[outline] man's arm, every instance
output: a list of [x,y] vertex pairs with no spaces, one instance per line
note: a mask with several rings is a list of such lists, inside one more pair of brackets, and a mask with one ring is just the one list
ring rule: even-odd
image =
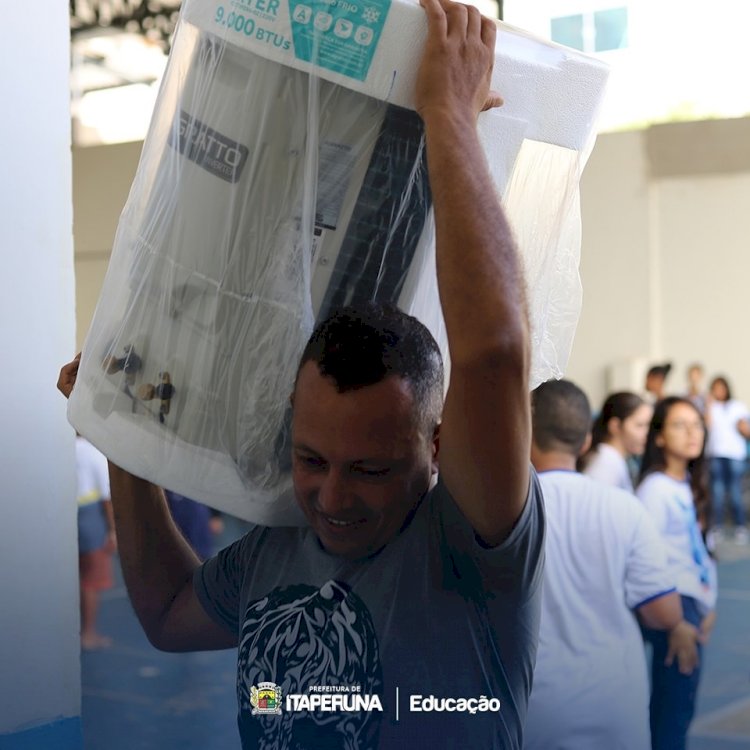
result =
[[154,485],[129,473],[110,462],[110,482],[119,552],[124,577],[132,605],[149,640],[157,648],[168,651],[190,651],[229,648],[237,645],[236,636],[212,620],[204,610],[194,591],[192,581],[194,572],[200,565],[200,561],[179,531],[172,518],[163,491]]
[[[200,562],[173,522],[163,492],[157,487],[128,473],[109,462],[110,492],[117,539],[124,578],[132,604],[150,642],[159,649],[170,651],[209,650],[236,646],[236,636],[213,621],[200,604],[192,587],[192,576]],[[76,381],[80,354],[73,361],[62,367],[57,386],[65,397],[69,397]]]
[[529,330],[523,280],[516,246],[496,193],[477,134],[476,121],[479,111],[501,104],[499,97],[488,90],[494,56],[496,25],[473,8],[444,0],[421,0],[428,17],[428,38],[417,84],[417,108],[425,124],[428,168],[435,212],[438,286],[449,342],[451,373],[440,435],[440,471],[447,488],[479,537],[491,547],[503,541],[522,512],[529,484],[530,414],[528,386],[529,364]]

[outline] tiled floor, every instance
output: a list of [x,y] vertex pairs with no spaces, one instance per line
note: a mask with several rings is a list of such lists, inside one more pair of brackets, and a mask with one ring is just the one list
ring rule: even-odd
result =
[[[183,654],[164,654],[153,649],[143,636],[120,582],[103,600],[100,618],[102,632],[114,636],[114,646],[106,651],[83,654],[83,724],[86,750],[239,750],[236,727],[235,676],[235,652]],[[725,543],[721,548],[719,616],[713,638],[706,654],[704,675],[700,690],[698,714],[691,733],[689,750],[750,750],[750,548]]]

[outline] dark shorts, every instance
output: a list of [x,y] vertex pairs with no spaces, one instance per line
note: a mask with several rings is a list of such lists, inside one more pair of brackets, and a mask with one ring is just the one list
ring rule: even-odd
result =
[[98,549],[93,551],[79,554],[79,567],[80,585],[82,589],[101,591],[112,588],[114,584],[112,569],[112,554],[102,549]]

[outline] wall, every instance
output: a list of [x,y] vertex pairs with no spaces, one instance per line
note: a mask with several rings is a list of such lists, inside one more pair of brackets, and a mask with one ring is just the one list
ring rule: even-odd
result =
[[95,308],[106,271],[112,244],[120,213],[126,201],[141,152],[142,142],[73,149],[73,187],[75,254],[75,272],[78,288],[76,299],[76,318],[77,322],[76,347],[80,351]]
[[[660,125],[641,131],[600,136],[582,181],[583,240],[581,270],[584,287],[584,306],[567,375],[583,385],[596,404],[607,394],[607,366],[635,358],[642,364],[671,360],[675,368],[667,385],[674,393],[684,389],[686,367],[695,360],[703,362],[709,375],[727,373],[739,397],[750,403],[750,358],[741,336],[750,267],[747,238],[750,234],[750,118]],[[637,379],[629,386],[640,388],[640,372],[636,366]]]
[[648,354],[652,348],[652,321],[655,314],[650,285],[650,195],[640,132],[599,137],[584,173],[581,188],[583,238],[581,256],[581,273],[583,289],[583,305],[567,375],[581,385],[596,402],[605,389],[603,366]]
[[659,212],[655,232],[658,243],[657,261],[661,283],[661,325],[662,351],[682,365],[695,358],[704,361],[710,374],[726,373],[740,398],[750,403],[750,354],[744,337],[750,272],[750,118],[732,120],[683,123],[668,130],[662,126],[650,130],[646,148],[651,155],[651,180],[658,186]]
[[[746,349],[740,342],[750,268],[747,239],[750,235],[750,118],[661,125],[644,130],[600,135],[584,174],[581,187],[583,234],[581,269],[584,292],[583,308],[567,374],[585,388],[595,405],[601,402],[610,386],[640,389],[642,373],[649,363],[671,360],[676,368],[668,384],[675,391],[683,388],[685,367],[695,359],[703,361],[709,373],[727,372],[739,396],[750,403],[750,370]],[[78,317],[80,341],[88,325],[106,263],[105,259],[140,151],[140,144],[75,150],[76,269],[79,274]],[[617,367],[621,379],[610,382],[608,372]]]
[[[3,250],[3,293],[0,297],[4,361],[0,373],[2,428],[0,443],[2,487],[2,523],[0,529],[0,746],[5,749],[38,748],[69,750],[82,747],[80,716],[80,677],[74,433],[65,419],[65,400],[54,390],[60,365],[72,356],[74,344],[74,295],[69,96],[68,82],[69,50],[68,8],[62,3],[45,3],[43,22],[34,24],[32,39],[26,32],[6,33],[0,48],[0,97],[6,115],[0,119],[0,141],[3,145],[3,178],[0,182],[0,246]],[[26,3],[5,3],[2,20],[6,29],[27,30],[32,17]]]

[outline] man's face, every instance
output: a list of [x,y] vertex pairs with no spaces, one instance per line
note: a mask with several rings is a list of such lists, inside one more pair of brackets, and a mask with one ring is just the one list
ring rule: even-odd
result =
[[322,376],[316,363],[308,362],[301,369],[295,390],[292,428],[293,478],[296,498],[321,543],[328,552],[351,559],[364,557],[375,552],[397,535],[408,515],[428,488],[432,475],[436,471],[437,442],[423,435],[416,415],[410,385],[401,378],[392,376],[379,383],[343,393],[338,392],[332,379]]

